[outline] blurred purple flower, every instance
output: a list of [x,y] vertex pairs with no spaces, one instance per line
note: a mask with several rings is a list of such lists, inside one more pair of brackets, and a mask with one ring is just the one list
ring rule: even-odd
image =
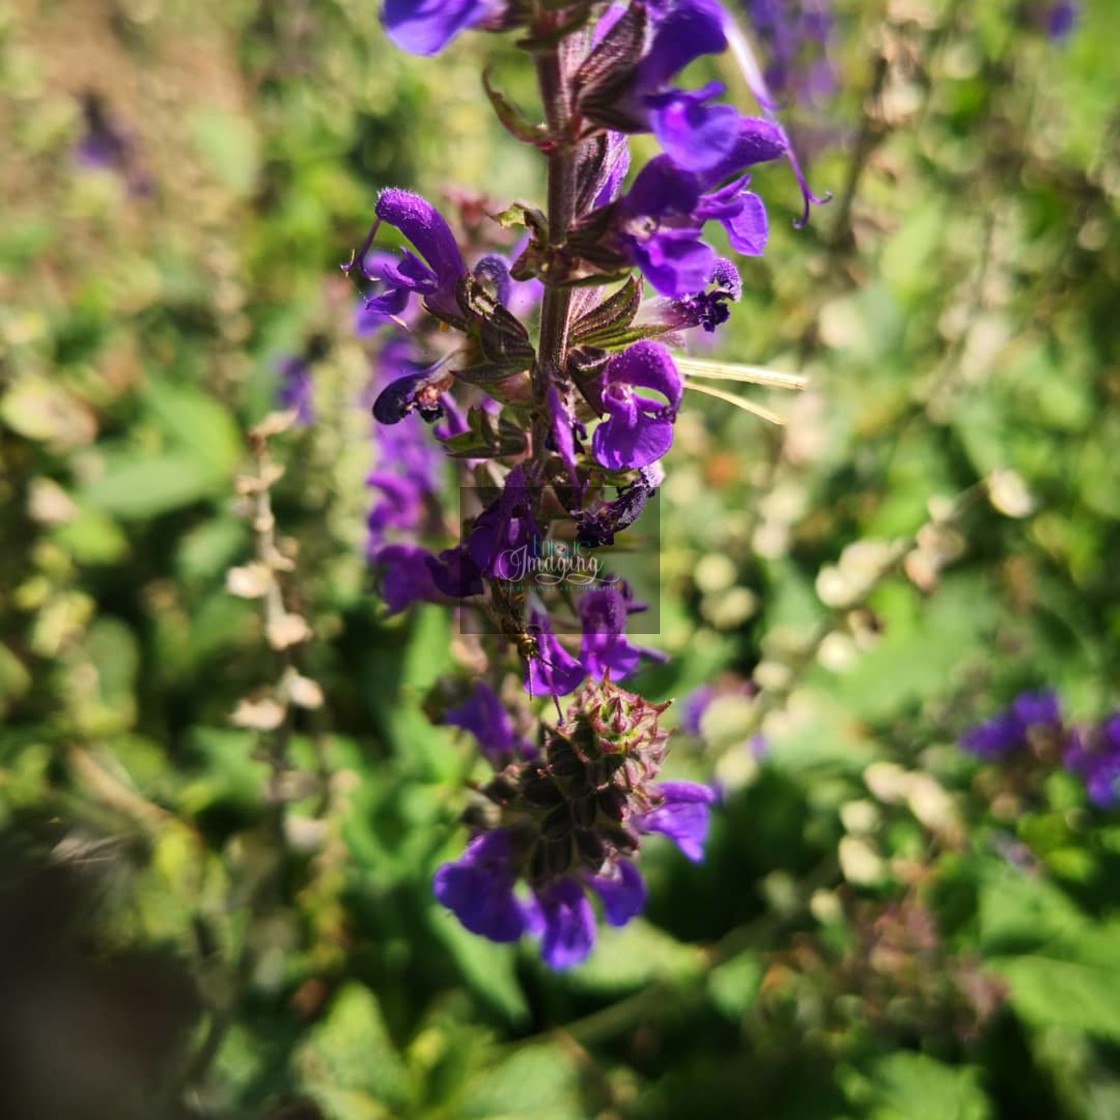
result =
[[623,633],[631,605],[616,587],[603,587],[588,591],[581,595],[578,606],[582,632],[580,659],[587,674],[600,681],[609,673],[612,680],[622,680],[635,670],[643,656],[660,661],[667,660],[667,656],[659,651],[643,649],[630,644]]
[[1046,18],[1046,30],[1049,38],[1054,42],[1063,42],[1074,30],[1079,14],[1080,5],[1069,0],[1057,0],[1049,5]]
[[691,692],[681,701],[680,720],[681,730],[694,737],[700,737],[700,727],[703,717],[711,703],[718,695],[716,687],[710,684],[706,684],[698,687]]
[[511,833],[506,829],[499,829],[472,839],[460,860],[441,866],[436,873],[433,886],[436,899],[454,913],[464,927],[471,932],[500,943],[517,941],[530,925],[527,907],[514,896],[517,869],[512,857]]
[[657,787],[662,799],[658,806],[636,820],[636,827],[643,832],[658,832],[670,838],[691,862],[700,862],[703,857],[703,847],[707,837],[710,816],[709,807],[716,801],[716,792],[709,787],[687,782],[669,782]]
[[462,31],[483,24],[500,16],[506,5],[499,0],[385,0],[382,10],[382,22],[391,41],[400,49],[416,55],[429,56],[439,52]]
[[1023,693],[1014,700],[1011,706],[982,723],[967,730],[961,735],[960,744],[964,750],[988,761],[997,760],[1029,746],[1031,733],[1038,728],[1060,733],[1062,722],[1058,698],[1052,690],[1043,691]]
[[1110,809],[1115,807],[1120,796],[1120,711],[1109,716],[1096,728],[1086,733],[1079,731],[1072,735],[1063,759],[1064,765],[1084,781],[1089,799],[1099,808]]
[[286,355],[278,360],[276,367],[279,377],[279,382],[276,393],[276,400],[279,408],[286,411],[291,410],[296,413],[295,427],[306,427],[314,421],[311,367],[307,358],[302,355]]
[[512,762],[530,758],[535,752],[533,747],[514,733],[512,719],[493,690],[482,681],[475,683],[471,691],[464,700],[444,712],[441,722],[470,732],[475,738],[484,757],[498,770]]
[[835,68],[826,55],[834,27],[828,0],[743,0],[743,6],[767,58],[765,76],[769,87],[780,97],[794,96],[810,101],[835,89],[837,78]]

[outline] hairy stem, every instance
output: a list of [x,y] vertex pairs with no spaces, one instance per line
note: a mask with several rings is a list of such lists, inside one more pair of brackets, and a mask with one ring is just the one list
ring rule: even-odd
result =
[[[536,56],[537,79],[547,124],[553,143],[547,155],[547,192],[549,249],[555,251],[565,243],[574,216],[575,194],[574,169],[574,145],[571,137],[569,96],[560,47],[554,46]],[[535,404],[542,408],[551,382],[562,377],[567,346],[571,299],[571,288],[559,286],[546,274],[541,318],[538,359],[534,374],[533,390]],[[554,29],[558,19],[558,13],[541,11],[539,28],[546,33]]]

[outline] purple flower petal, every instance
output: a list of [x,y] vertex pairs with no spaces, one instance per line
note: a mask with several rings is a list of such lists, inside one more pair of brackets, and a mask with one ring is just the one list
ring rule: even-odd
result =
[[544,927],[541,946],[542,960],[554,970],[564,970],[580,963],[588,956],[595,940],[595,923],[592,908],[581,887],[571,879],[562,879],[536,892]]
[[382,22],[391,41],[400,49],[416,55],[429,56],[437,53],[462,31],[486,19],[492,6],[484,0],[386,0],[382,12]]
[[538,655],[529,659],[525,668],[525,689],[534,695],[551,695],[555,697],[568,695],[582,684],[587,674],[582,662],[573,658],[555,636],[547,615],[535,611],[530,614],[528,622],[531,632],[535,634],[539,651]]
[[[592,450],[598,461],[612,470],[636,469],[646,466],[665,454],[672,442],[672,425],[683,394],[683,383],[669,352],[656,342],[641,341],[610,360],[602,376],[603,384],[602,404],[607,417],[596,429],[592,439]],[[662,395],[667,403],[662,403],[634,390],[645,389]]]
[[440,597],[427,564],[430,554],[425,549],[413,546],[396,544],[383,547],[372,560],[379,572],[381,595],[389,609],[389,615],[399,613],[418,601],[439,601]]
[[679,0],[661,18],[654,18],[654,30],[650,48],[638,68],[636,87],[643,92],[651,92],[660,87],[691,62],[705,54],[717,54],[726,49],[727,41],[723,26],[725,16],[715,0]]
[[280,408],[286,410],[294,410],[296,414],[295,427],[305,427],[312,423],[314,418],[311,369],[305,357],[289,355],[279,360],[277,367],[280,377],[280,383],[277,390],[277,402]]
[[717,82],[697,91],[672,90],[649,98],[651,128],[666,154],[679,166],[690,171],[705,171],[718,166],[735,146],[739,133],[740,114],[730,105],[712,105],[711,101],[724,90]]
[[751,191],[744,191],[739,197],[741,204],[740,212],[723,223],[728,232],[731,246],[739,253],[749,256],[762,256],[768,239],[769,230],[767,213],[761,199]]
[[623,860],[610,869],[609,873],[591,878],[590,884],[602,900],[606,920],[610,925],[618,927],[624,926],[644,909],[647,893],[644,881],[640,873],[632,863]]
[[419,195],[399,188],[387,188],[380,193],[374,211],[380,220],[398,229],[416,249],[437,275],[461,277],[466,271],[455,238],[446,222],[434,207]]
[[659,651],[646,650],[631,645],[624,635],[625,622],[632,607],[615,587],[595,588],[583,594],[578,602],[583,634],[580,658],[589,676],[602,680],[608,672],[614,681],[623,679],[635,670],[642,656],[664,661],[666,656]]
[[442,865],[436,872],[433,887],[436,900],[452,910],[466,930],[497,942],[517,941],[527,929],[526,910],[513,893],[517,870],[513,866],[510,836],[507,830],[500,829],[474,839],[458,861]]
[[475,737],[482,753],[497,770],[517,758],[527,757],[531,750],[515,736],[509,714],[503,707],[497,695],[484,682],[477,682],[467,698],[444,713],[442,723],[469,731]]
[[661,783],[658,788],[664,799],[660,805],[638,821],[637,826],[642,832],[658,832],[669,837],[691,862],[700,862],[703,857],[703,849],[709,826],[709,806],[717,799],[714,791],[708,787],[688,782]]

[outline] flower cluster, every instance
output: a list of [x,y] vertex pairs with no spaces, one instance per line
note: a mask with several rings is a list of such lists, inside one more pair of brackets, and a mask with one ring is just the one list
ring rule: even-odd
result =
[[[462,633],[476,636],[472,681],[444,681],[429,700],[432,719],[471,732],[492,770],[465,854],[436,874],[436,895],[468,929],[499,942],[536,934],[546,963],[560,969],[582,960],[594,941],[594,897],[608,923],[622,925],[641,910],[646,892],[634,861],[644,834],[667,833],[689,859],[700,859],[713,793],[707,786],[657,781],[668,736],[657,721],[663,708],[618,687],[646,660],[663,658],[626,637],[627,621],[643,608],[627,584],[610,573],[599,552],[638,522],[660,484],[686,388],[737,401],[701,379],[758,382],[759,373],[674,358],[690,332],[716,332],[742,293],[740,272],[705,240],[712,222],[721,225],[735,254],[761,255],[769,229],[764,203],[749,187],[754,166],[788,158],[802,187],[805,214],[813,201],[744,37],[716,0],[632,0],[627,4],[520,5],[502,0],[386,0],[381,17],[394,44],[417,55],[435,55],[464,30],[517,31],[536,68],[545,123],[533,123],[484,78],[492,106],[509,133],[539,151],[548,168],[548,209],[514,203],[482,234],[478,214],[499,209],[458,195],[446,215],[421,196],[393,186],[380,191],[369,235],[344,269],[362,288],[354,329],[373,346],[377,463],[370,477],[369,558],[391,614],[422,600],[454,607]],[[727,101],[721,83],[685,87],[679,76],[692,62],[730,49],[764,114],[746,117]],[[462,508],[457,532],[440,514],[440,456],[458,465]],[[631,175],[628,136],[652,134],[661,152]],[[405,243],[396,253],[382,248],[386,227]],[[565,714],[559,698],[576,694]]]
[[1120,797],[1120,712],[1113,713],[1096,726],[1071,725],[1063,717],[1057,695],[1051,690],[1021,693],[1009,707],[997,713],[988,720],[967,730],[960,738],[962,748],[986,761],[1010,762],[1028,755],[1044,763],[1059,762],[1083,781],[1090,801],[1101,809],[1113,808]]
[[454,912],[466,929],[498,942],[516,941],[526,933],[541,938],[542,959],[553,968],[563,969],[584,960],[594,944],[595,922],[589,894],[598,897],[607,923],[622,927],[643,909],[646,891],[634,862],[645,834],[666,834],[690,860],[701,860],[713,793],[708,787],[684,782],[656,782],[668,735],[657,723],[665,704],[654,705],[612,684],[607,675],[601,684],[587,684],[555,728],[546,728],[539,753],[515,742],[492,693],[481,685],[469,703],[454,712],[454,721],[474,732],[494,766],[527,753],[529,757],[503,765],[481,792],[492,809],[459,860],[440,867],[435,880],[436,898]]

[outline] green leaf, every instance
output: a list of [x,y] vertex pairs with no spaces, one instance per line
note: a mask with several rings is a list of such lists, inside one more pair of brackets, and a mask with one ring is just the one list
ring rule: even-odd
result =
[[711,972],[707,981],[709,995],[713,1004],[721,1014],[734,1021],[738,1020],[753,1003],[757,994],[763,973],[763,967],[760,961],[750,954],[741,954],[723,963]]
[[226,407],[198,389],[161,380],[152,380],[146,395],[146,403],[161,425],[177,444],[194,452],[198,460],[220,473],[232,474],[245,452],[242,435]]
[[182,575],[187,579],[208,580],[215,577],[234,562],[246,547],[248,532],[245,523],[231,518],[221,518],[204,522],[182,538],[176,563]]
[[510,134],[523,143],[537,144],[545,139],[546,134],[543,128],[530,122],[521,110],[504,95],[494,87],[491,81],[491,69],[487,67],[482,76],[483,86],[498,119]]
[[1103,1037],[1120,1043],[1120,969],[1115,959],[1115,940],[1110,961],[1093,963],[1035,955],[987,961],[988,967],[1008,983],[1010,1004],[1024,1020],[1037,1027],[1058,1027]]
[[583,1120],[587,1115],[580,1100],[578,1089],[578,1071],[571,1056],[556,1046],[536,1046],[519,1051],[496,1068],[485,1072],[468,1085],[462,1107],[458,1114],[464,1120],[524,1120],[527,1116],[537,1120]]
[[1086,918],[1063,891],[1044,879],[1026,876],[1012,869],[1001,866],[988,872],[981,883],[979,901],[979,943],[988,953],[1005,952],[1013,948],[1033,948],[1046,943],[1073,944],[1086,926]]
[[621,929],[606,927],[601,930],[595,950],[588,960],[567,975],[570,985],[602,993],[618,994],[644,987],[656,981],[683,983],[699,976],[703,971],[705,960],[703,952],[698,946],[683,944],[644,920],[636,919]]
[[[399,1114],[399,1109],[407,1105],[413,1095],[405,1065],[393,1045],[376,998],[367,988],[353,982],[342,987],[335,996],[326,1015],[309,1033],[295,1054],[294,1064],[304,1085],[337,1120],[351,1120],[356,1117],[385,1115],[380,1109],[387,1105],[389,1114]],[[361,1102],[362,1107],[354,1112],[342,1105],[351,1100]]]
[[87,507],[78,509],[73,519],[54,530],[54,539],[81,565],[111,565],[121,560],[128,551],[128,539],[114,520],[104,512]]
[[525,995],[517,976],[517,951],[515,946],[496,944],[465,930],[451,913],[442,907],[434,905],[431,909],[431,922],[433,930],[453,957],[463,977],[471,989],[481,999],[502,1013],[512,1026],[522,1026],[528,1021],[529,1010]]
[[505,456],[519,453],[525,446],[525,435],[500,418],[497,424],[489,414],[480,408],[470,408],[467,414],[467,430],[443,442],[450,455],[457,458],[484,458]]
[[979,1083],[979,1071],[973,1068],[948,1066],[920,1053],[898,1052],[883,1059],[874,1067],[873,1098],[876,1106],[871,1114],[873,1120],[987,1120],[992,1115],[989,1101]]
[[106,472],[82,491],[80,498],[96,510],[125,519],[141,519],[153,517],[219,496],[229,491],[229,480],[215,471],[195,455],[184,451],[170,451],[149,455],[129,450],[106,456]]
[[11,701],[18,699],[28,691],[32,682],[31,675],[23,663],[4,643],[0,643],[0,718],[4,715]]

